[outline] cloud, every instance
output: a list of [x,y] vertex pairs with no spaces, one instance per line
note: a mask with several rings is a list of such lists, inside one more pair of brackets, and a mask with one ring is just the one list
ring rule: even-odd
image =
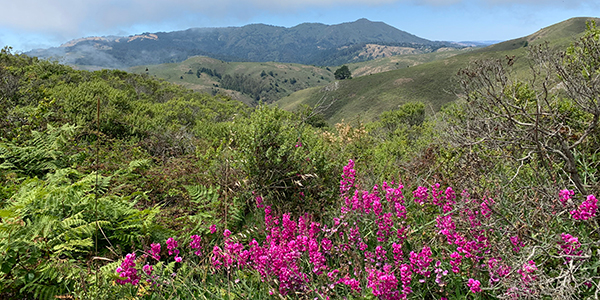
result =
[[254,16],[272,13],[283,14],[292,14],[296,11],[311,9],[315,10],[365,6],[372,7],[401,4],[440,7],[458,5],[510,6],[521,5],[550,6],[554,7],[597,6],[595,0],[447,0],[285,0],[219,0],[156,0],[152,1],[144,0],[21,0],[7,2],[2,5],[2,18],[0,18],[0,26],[17,31],[53,35],[56,39],[81,37],[92,33],[107,34],[119,32],[126,28],[137,24],[178,23],[185,25],[219,23],[232,20],[251,20]]

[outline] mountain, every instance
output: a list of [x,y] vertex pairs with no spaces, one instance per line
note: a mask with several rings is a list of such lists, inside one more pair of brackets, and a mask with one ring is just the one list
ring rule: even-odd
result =
[[404,103],[418,101],[424,102],[429,113],[435,112],[445,105],[457,99],[458,87],[455,76],[460,69],[465,67],[474,60],[481,59],[502,58],[515,56],[514,72],[525,77],[529,69],[526,57],[530,46],[548,42],[551,47],[564,49],[578,37],[582,35],[586,28],[586,22],[594,19],[598,23],[600,19],[590,18],[573,18],[542,29],[530,35],[470,51],[449,57],[405,68],[354,78],[350,80],[335,81],[324,87],[316,87],[296,92],[275,102],[275,104],[286,110],[295,110],[303,104],[313,106],[325,100],[325,104],[332,103],[323,113],[326,120],[333,123],[354,118],[358,116],[364,121],[373,120],[384,111],[395,109]]
[[430,41],[395,28],[382,22],[373,22],[366,19],[360,19],[353,22],[331,25],[316,23],[305,23],[289,28],[260,24],[254,24],[241,27],[213,28],[194,28],[182,31],[147,33],[125,37],[91,37],[74,40],[55,48],[30,51],[26,55],[55,59],[64,64],[113,68],[123,68],[133,66],[180,62],[192,56],[205,56],[225,61],[280,62],[296,63],[312,65],[340,65],[345,63],[362,61],[370,59],[368,55],[359,55],[367,48],[377,45],[389,47],[408,48],[421,53],[433,51],[443,47],[464,47],[453,43]]

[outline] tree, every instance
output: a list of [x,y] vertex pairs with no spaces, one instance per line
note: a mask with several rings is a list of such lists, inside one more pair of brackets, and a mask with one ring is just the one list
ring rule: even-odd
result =
[[529,80],[525,81],[517,79],[511,72],[515,63],[515,58],[478,61],[458,73],[466,102],[460,121],[451,126],[456,142],[465,147],[481,145],[519,164],[516,176],[523,165],[533,160],[539,163],[553,181],[574,185],[583,194],[587,194],[589,189],[596,189],[598,184],[597,171],[599,162],[595,161],[597,151],[600,146],[600,133],[598,129],[600,86],[600,30],[591,22],[584,36],[566,50],[561,52],[554,51],[546,44],[531,47],[529,54],[531,64]]
[[339,80],[349,79],[353,78],[351,76],[351,73],[349,69],[346,65],[343,65],[343,66],[337,69],[334,73],[335,78]]

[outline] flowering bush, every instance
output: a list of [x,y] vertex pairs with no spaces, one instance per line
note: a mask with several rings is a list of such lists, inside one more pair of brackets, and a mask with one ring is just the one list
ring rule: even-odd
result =
[[[341,201],[338,214],[328,222],[318,223],[307,214],[294,219],[290,213],[275,217],[270,206],[264,206],[264,238],[241,243],[238,236],[225,228],[222,241],[212,246],[207,262],[215,276],[231,276],[242,272],[258,274],[264,284],[269,286],[270,294],[278,293],[283,296],[310,295],[327,299],[344,297],[349,294],[360,296],[372,295],[380,299],[434,298],[463,297],[470,293],[485,294],[500,298],[512,298],[551,295],[563,284],[556,276],[557,272],[575,272],[586,277],[585,284],[562,286],[570,288],[571,295],[583,295],[598,283],[596,277],[589,275],[589,268],[574,268],[573,263],[581,265],[592,262],[592,257],[585,256],[591,243],[582,244],[579,238],[564,232],[548,244],[535,238],[536,232],[512,232],[505,218],[496,212],[498,203],[487,195],[477,199],[464,190],[458,198],[452,188],[442,189],[438,183],[429,188],[421,186],[412,193],[414,201],[405,201],[402,184],[384,183],[369,190],[361,190],[354,168],[354,163],[351,159],[344,169],[340,186]],[[136,272],[136,255],[128,254],[117,271],[120,284],[139,284],[140,275],[160,285],[160,278],[151,275],[154,269],[152,264],[145,264],[141,272]],[[596,212],[596,199],[591,194],[565,222],[588,221]],[[169,256],[174,255],[174,263],[186,263],[179,251],[179,243],[173,238],[169,238],[166,243]],[[189,245],[190,252],[202,257],[202,237],[192,234]],[[559,199],[566,210],[574,193],[565,190],[560,192]],[[160,244],[151,244],[150,255],[154,260],[160,260]],[[217,232],[213,224],[211,233]]]

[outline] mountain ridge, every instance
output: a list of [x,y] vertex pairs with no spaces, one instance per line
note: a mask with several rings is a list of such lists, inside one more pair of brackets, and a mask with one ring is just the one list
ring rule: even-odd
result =
[[361,52],[366,44],[376,44],[415,48],[424,51],[431,51],[443,47],[464,47],[450,42],[431,41],[398,29],[383,22],[374,22],[363,18],[352,22],[330,25],[319,23],[302,23],[290,28],[264,24],[251,24],[239,27],[190,28],[182,31],[145,33],[122,37],[109,36],[103,37],[91,37],[76,39],[54,48],[33,50],[25,54],[42,58],[53,58],[64,64],[95,66],[110,68],[121,68],[140,65],[180,62],[190,57],[201,55],[227,61],[277,62],[296,63],[311,65],[338,65],[364,59],[355,54]]

